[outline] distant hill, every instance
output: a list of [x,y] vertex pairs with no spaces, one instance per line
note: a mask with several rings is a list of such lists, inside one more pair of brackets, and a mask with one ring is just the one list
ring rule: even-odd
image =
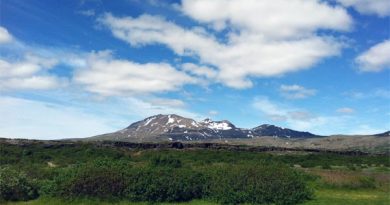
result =
[[192,119],[173,114],[167,115],[159,114],[134,123],[123,129],[116,132],[95,136],[87,139],[90,140],[109,140],[132,141],[140,142],[167,141],[204,141],[220,139],[247,139],[267,136],[285,138],[309,138],[322,137],[311,133],[298,131],[266,124],[250,129],[245,129],[237,127],[229,121],[225,120],[219,121],[215,121],[208,119],[199,122]]
[[274,136],[278,137],[295,138],[307,138],[320,137],[317,135],[315,135],[309,132],[305,132],[297,131],[285,128],[278,127],[273,125],[264,124],[264,125],[259,126],[252,129],[252,132],[257,136]]
[[378,134],[377,134],[374,136],[383,137],[390,136],[390,131],[386,131],[386,132]]

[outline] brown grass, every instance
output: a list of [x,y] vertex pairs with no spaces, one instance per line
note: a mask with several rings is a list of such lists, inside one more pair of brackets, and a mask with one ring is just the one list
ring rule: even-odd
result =
[[305,170],[309,173],[319,176],[324,184],[329,185],[341,187],[358,187],[362,186],[362,179],[372,178],[375,182],[376,187],[384,191],[390,191],[390,173],[382,172],[364,172],[360,171],[342,170],[334,170],[312,169]]

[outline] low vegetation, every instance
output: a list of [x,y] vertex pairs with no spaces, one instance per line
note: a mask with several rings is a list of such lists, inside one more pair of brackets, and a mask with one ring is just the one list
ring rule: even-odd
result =
[[0,201],[9,203],[13,201],[29,201],[28,203],[80,204],[109,203],[156,203],[225,204],[294,204],[305,203],[312,204],[319,200],[332,200],[326,198],[326,194],[334,190],[341,190],[337,193],[349,192],[389,193],[389,156],[345,156],[333,154],[319,153],[310,154],[304,153],[270,153],[242,152],[222,150],[131,150],[123,148],[113,148],[101,147],[90,144],[51,146],[36,144],[23,146],[6,144],[2,144],[0,148]]

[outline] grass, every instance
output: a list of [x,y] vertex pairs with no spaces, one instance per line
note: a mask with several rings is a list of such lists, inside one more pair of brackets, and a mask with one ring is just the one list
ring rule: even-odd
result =
[[[388,193],[376,190],[357,190],[335,189],[322,189],[317,191],[314,199],[303,204],[304,205],[390,205],[390,196]],[[26,202],[9,202],[4,205],[39,205],[43,204],[50,205],[130,205],[148,205],[151,203],[137,203],[124,201],[116,202],[103,202],[96,200],[88,200],[88,199],[69,201],[64,201],[57,199],[40,199]],[[216,205],[216,203],[206,201],[198,200],[194,200],[194,201],[182,203],[162,203],[162,205],[171,205],[175,204],[186,205]]]
[[306,205],[390,205],[390,197],[389,193],[375,190],[358,190],[328,189],[324,189],[316,191],[315,199],[314,199],[303,204]]
[[[40,199],[24,202],[9,202],[4,204],[7,205],[43,205],[41,204],[50,205],[149,205],[152,203],[144,202],[137,202],[139,203],[133,202],[124,201],[114,202],[103,202],[96,200],[86,199],[82,199],[70,201],[65,201],[57,199],[51,198],[43,198],[45,199]],[[195,200],[190,202],[174,203],[159,203],[162,205],[172,205],[176,204],[185,205],[218,205],[215,203],[199,200]]]

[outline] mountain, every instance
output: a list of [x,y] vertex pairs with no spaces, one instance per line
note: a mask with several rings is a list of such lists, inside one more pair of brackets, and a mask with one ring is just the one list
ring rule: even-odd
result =
[[308,138],[319,137],[319,136],[306,132],[301,132],[272,125],[263,125],[250,129],[239,128],[227,120],[218,121],[214,121],[210,119],[206,119],[198,122],[189,118],[185,118],[175,114],[165,115],[159,114],[134,123],[119,131],[112,133],[105,134],[88,138],[88,140],[109,140],[132,141],[142,142],[165,141],[203,141],[219,139],[233,139],[252,138],[264,136],[269,136],[287,138]]
[[376,134],[373,136],[384,137],[390,136],[390,131],[388,131],[386,132],[378,134]]
[[291,138],[307,138],[318,137],[318,136],[308,132],[302,132],[289,129],[285,128],[278,127],[273,125],[263,124],[265,125],[261,125],[252,129],[254,135],[259,136],[273,136]]

